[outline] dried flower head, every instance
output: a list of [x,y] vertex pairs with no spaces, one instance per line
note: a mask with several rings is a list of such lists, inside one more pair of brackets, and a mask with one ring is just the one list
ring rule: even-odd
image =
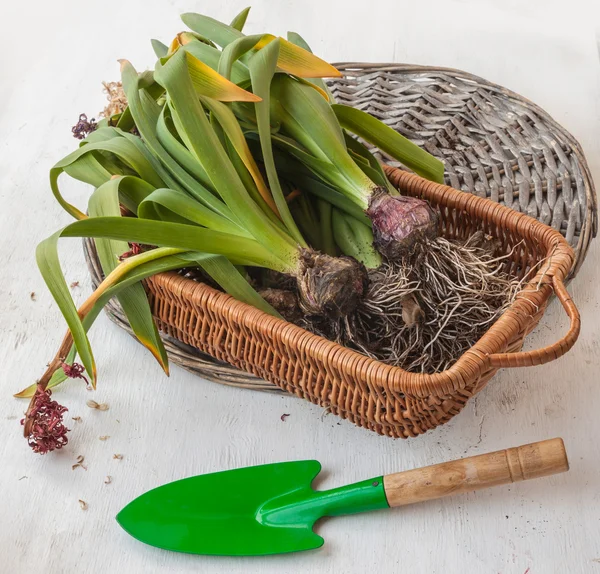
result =
[[25,418],[21,420],[21,424],[25,426],[26,437],[29,445],[35,453],[44,454],[61,448],[69,442],[66,435],[69,430],[63,423],[63,415],[68,409],[50,398],[52,393],[48,390],[39,385],[33,398]]
[[81,364],[74,362],[70,365],[64,362],[62,364],[62,369],[66,376],[70,378],[78,378],[83,379],[88,387],[90,386],[88,379],[83,374],[85,368]]
[[139,254],[142,253],[142,245],[138,243],[133,242],[128,244],[131,246],[129,251],[125,252],[118,257],[119,261],[123,261],[125,259]]
[[73,135],[76,139],[82,140],[86,137],[92,132],[96,130],[97,126],[94,118],[88,121],[87,114],[80,114],[78,121],[76,125],[72,127],[72,131]]
[[121,82],[102,82],[104,88],[104,92],[107,96],[108,103],[100,115],[106,118],[110,118],[115,115],[123,112],[127,106],[127,99]]

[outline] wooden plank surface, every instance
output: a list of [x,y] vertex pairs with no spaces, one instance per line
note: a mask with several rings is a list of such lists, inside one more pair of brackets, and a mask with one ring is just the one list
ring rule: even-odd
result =
[[[390,440],[357,428],[301,400],[218,386],[175,367],[169,380],[141,347],[102,316],[90,335],[99,367],[99,391],[89,394],[80,382],[67,382],[55,395],[69,408],[70,444],[61,452],[41,458],[29,452],[18,427],[25,405],[10,395],[35,380],[54,352],[65,326],[34,265],[34,245],[69,220],[49,193],[48,168],[77,145],[68,132],[80,112],[94,113],[103,106],[100,81],[118,77],[117,58],[127,57],[140,69],[152,63],[150,37],[167,41],[182,28],[178,13],[200,9],[219,19],[230,19],[244,4],[238,0],[226,3],[59,0],[41,3],[11,2],[1,18],[0,87],[0,362],[2,366],[0,412],[0,571],[9,573],[260,572],[344,573],[349,572],[466,572],[497,573],[600,572],[600,327],[599,314],[600,250],[594,243],[585,266],[569,289],[583,314],[582,335],[572,352],[553,365],[500,372],[480,396],[449,424],[411,441]],[[322,549],[309,553],[259,559],[224,559],[177,555],[149,548],[127,536],[112,519],[121,507],[145,490],[176,478],[245,465],[306,458],[320,459],[324,469],[317,486],[326,488],[357,480],[549,438],[563,436],[572,468],[569,473],[389,511],[324,521],[317,529],[327,542]],[[332,61],[395,61],[459,67],[507,86],[542,105],[581,141],[596,179],[600,183],[600,73],[592,2],[481,2],[433,0],[426,5],[393,2],[359,3],[339,0],[257,1],[250,16],[247,30],[283,33],[292,28],[302,33],[317,52]],[[90,290],[80,246],[74,239],[62,243],[61,255],[68,282],[79,281],[72,294],[80,302]],[[555,301],[525,347],[532,349],[555,341],[568,327],[560,307]],[[67,196],[82,207],[89,192],[84,186],[65,182]],[[84,404],[90,397],[111,407],[107,412],[92,411]],[[70,466],[83,454],[87,470]],[[86,500],[89,509],[82,511],[78,499]]]

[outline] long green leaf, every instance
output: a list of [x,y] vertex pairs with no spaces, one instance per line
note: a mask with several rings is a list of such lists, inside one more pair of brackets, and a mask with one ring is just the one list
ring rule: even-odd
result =
[[[85,144],[61,160],[50,169],[50,183],[53,194],[59,203],[69,214],[78,219],[82,219],[86,215],[65,200],[60,192],[58,185],[58,178],[62,172],[67,172],[72,176],[96,186],[96,187],[109,180],[114,173],[107,171],[98,160],[97,154],[103,152],[110,152],[116,156],[144,179],[154,185],[160,187],[164,186],[163,182],[147,159],[130,141],[122,137],[116,137]],[[103,128],[109,130],[112,128]]]
[[[135,284],[120,292],[117,297],[131,327],[139,341],[148,348],[168,375],[168,358],[152,316],[146,293],[141,284]],[[88,206],[90,217],[109,216],[120,217],[119,194],[119,181],[111,180],[94,191],[90,198]],[[95,240],[98,255],[105,277],[118,266],[118,256],[129,250],[128,242],[100,238]]]
[[157,137],[167,152],[205,187],[210,191],[214,191],[212,184],[208,175],[202,166],[193,156],[185,146],[176,136],[177,131],[173,123],[173,119],[169,106],[165,105],[160,114],[157,125]]
[[[215,231],[219,231],[225,233],[230,233],[231,229],[230,222],[180,191],[162,188],[154,191],[145,198],[140,204],[138,210],[138,217],[145,219],[161,219],[159,215],[160,211],[156,209],[156,206],[162,206],[175,214],[185,222],[189,224],[193,223]],[[251,239],[251,235],[243,229],[235,228],[240,231],[236,235]]]
[[250,174],[259,193],[262,198],[270,207],[273,212],[278,212],[277,206],[273,199],[271,192],[267,186],[257,165],[251,153],[243,132],[234,114],[228,106],[212,99],[200,96],[200,100],[207,108],[218,122],[228,139],[231,143],[236,153],[241,159]]
[[[372,181],[383,187],[387,187],[390,194],[397,194],[397,191],[389,181],[384,172],[380,163],[373,155],[364,144],[344,131],[344,133],[347,149],[355,161]],[[358,160],[362,160],[365,165],[361,165]]]
[[101,237],[142,243],[146,244],[212,253],[226,256],[234,265],[251,265],[265,267],[285,273],[296,273],[298,252],[292,249],[287,259],[279,259],[273,249],[264,247],[254,240],[190,225],[132,218],[110,217],[97,217],[74,222],[67,226],[59,233],[64,237]]
[[242,36],[227,45],[223,50],[219,59],[218,72],[226,78],[230,78],[233,65],[239,60],[239,58],[254,48],[263,37],[262,33],[258,35]]
[[306,247],[307,245],[296,225],[287,205],[277,174],[273,154],[270,127],[270,88],[272,79],[275,72],[279,53],[279,41],[273,41],[253,55],[249,62],[249,67],[254,93],[260,96],[262,101],[255,103],[256,115],[263,159],[271,192],[279,213],[290,235],[302,246]]
[[90,344],[69,291],[68,287],[61,269],[57,248],[57,244],[62,232],[58,231],[38,245],[36,251],[36,258],[38,266],[46,284],[63,315],[72,334],[75,346],[83,364],[90,377],[92,385],[95,389],[96,381],[96,367]]
[[320,157],[325,156],[337,169],[340,173],[352,186],[354,190],[352,197],[356,198],[362,207],[367,208],[368,198],[375,185],[360,169],[348,154],[342,131],[330,104],[325,101],[315,90],[288,77],[280,76],[278,80],[278,89],[279,105],[286,113],[282,114],[281,121],[285,129],[314,155]]
[[332,108],[342,127],[364,139],[426,179],[440,183],[444,183],[444,166],[442,162],[388,126],[384,124],[366,112],[347,106],[335,103]]

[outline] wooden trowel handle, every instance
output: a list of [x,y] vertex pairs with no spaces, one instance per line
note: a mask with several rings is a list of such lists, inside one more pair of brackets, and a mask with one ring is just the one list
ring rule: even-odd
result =
[[394,507],[509,483],[541,477],[567,471],[569,467],[563,440],[559,438],[547,440],[495,452],[384,476],[383,483],[389,507]]

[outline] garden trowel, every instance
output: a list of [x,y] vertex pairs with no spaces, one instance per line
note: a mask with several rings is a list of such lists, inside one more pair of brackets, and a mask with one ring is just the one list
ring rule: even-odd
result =
[[310,485],[321,469],[320,462],[313,460],[268,464],[191,477],[166,484],[141,495],[121,510],[116,519],[130,535],[147,544],[168,550],[208,555],[262,555],[306,550],[320,547],[325,540],[313,532],[314,523],[322,517],[349,514],[404,505],[498,485],[550,475],[568,470],[568,462],[562,439],[557,438],[518,447],[384,476],[324,491],[314,491]]

